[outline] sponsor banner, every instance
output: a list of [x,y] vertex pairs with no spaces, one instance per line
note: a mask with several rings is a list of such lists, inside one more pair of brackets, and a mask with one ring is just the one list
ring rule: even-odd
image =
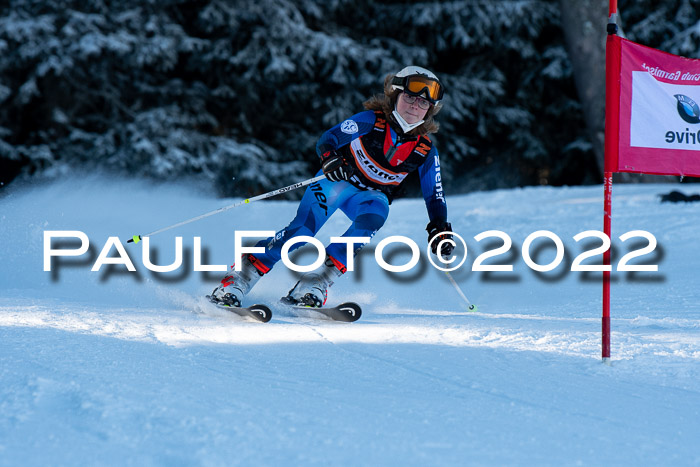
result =
[[617,163],[613,166],[614,171],[691,176],[700,176],[700,72],[700,60],[690,59],[669,54],[619,38],[615,38],[615,46],[619,47],[619,133]]
[[370,180],[378,184],[385,185],[391,185],[398,186],[406,177],[408,173],[396,173],[388,170],[379,165],[368,155],[363,146],[360,139],[356,138],[351,143],[351,147],[358,169]]

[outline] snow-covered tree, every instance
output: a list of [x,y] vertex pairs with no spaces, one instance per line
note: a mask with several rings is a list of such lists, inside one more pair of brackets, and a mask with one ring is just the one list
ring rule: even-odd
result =
[[[368,0],[234,0],[124,0],[118,3],[101,0],[9,0],[0,10],[0,182],[8,182],[21,173],[61,176],[79,167],[121,171],[160,179],[193,176],[208,180],[227,195],[248,195],[306,178],[319,169],[314,147],[322,131],[361,110],[364,99],[381,91],[384,77],[410,63],[433,69],[447,86],[447,96],[438,119],[443,127],[436,137],[450,190],[483,189],[540,183],[573,184],[597,181],[599,176],[585,129],[560,26],[559,3],[555,0],[380,2]],[[698,44],[697,0],[672,0],[674,6],[653,8],[651,0],[620,5],[629,35],[637,35],[642,42],[687,55]]]

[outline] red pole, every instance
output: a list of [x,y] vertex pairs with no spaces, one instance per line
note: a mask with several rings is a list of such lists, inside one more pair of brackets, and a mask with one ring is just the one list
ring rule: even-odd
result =
[[[606,108],[605,131],[605,157],[604,180],[604,233],[611,239],[612,201],[612,192],[613,172],[617,170],[619,143],[619,111],[620,89],[620,39],[616,36],[617,28],[616,22],[617,10],[617,0],[609,0],[609,20],[607,29],[608,35],[606,46]],[[610,336],[611,332],[610,319],[610,289],[611,271],[603,271],[602,322],[602,358],[604,362],[610,361]],[[608,267],[611,263],[611,250],[609,249],[603,254],[603,264]]]
[[[608,362],[610,358],[610,285],[611,271],[603,271],[603,291],[602,330],[602,357],[604,362]],[[612,195],[612,172],[604,172],[604,233],[611,239],[611,217]],[[603,264],[608,267],[611,263],[611,250],[610,248],[603,254]]]

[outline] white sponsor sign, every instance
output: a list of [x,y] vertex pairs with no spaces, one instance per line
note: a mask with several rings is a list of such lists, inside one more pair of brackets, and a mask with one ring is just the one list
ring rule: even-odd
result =
[[692,117],[692,108],[684,100],[693,104],[700,101],[700,86],[673,84],[661,82],[654,78],[648,71],[633,71],[632,76],[632,98],[630,128],[630,146],[648,148],[691,150],[696,151],[700,150],[700,123],[691,123],[683,119],[680,115],[678,105],[685,106]]

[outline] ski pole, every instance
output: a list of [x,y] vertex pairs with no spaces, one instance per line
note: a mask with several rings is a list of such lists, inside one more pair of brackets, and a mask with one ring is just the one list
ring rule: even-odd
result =
[[445,271],[446,274],[448,278],[459,294],[464,300],[467,303],[469,311],[476,312],[478,309],[476,305],[472,304],[469,300],[465,295],[457,283],[452,276],[449,271]]
[[143,237],[149,237],[180,226],[223,212],[241,205],[272,197],[277,195],[300,188],[321,180],[325,178],[325,175],[319,175],[319,176],[281,188],[232,204],[181,222],[160,229],[144,235],[135,235],[126,242],[129,243],[137,243],[142,240]]

